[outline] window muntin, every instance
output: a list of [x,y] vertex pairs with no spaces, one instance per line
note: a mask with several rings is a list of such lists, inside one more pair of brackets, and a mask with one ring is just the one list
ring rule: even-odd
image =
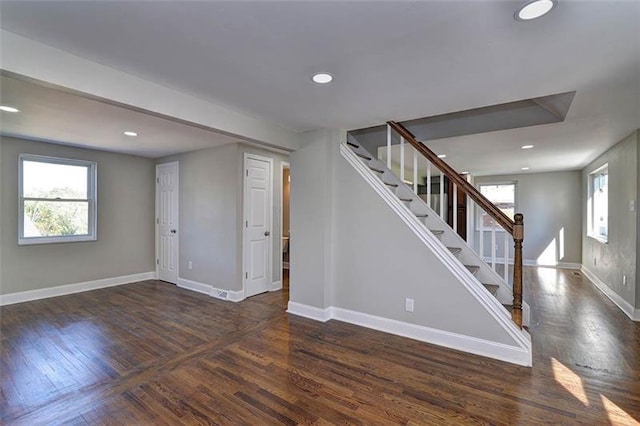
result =
[[[488,199],[510,218],[513,220],[515,214],[516,196],[516,182],[507,182],[503,183],[483,183],[478,185],[479,191]],[[495,222],[493,218],[482,210],[477,216],[477,225],[479,229],[490,229],[494,226]],[[500,226],[496,226],[496,230],[503,230]]]
[[19,232],[18,243],[22,245],[96,240],[96,162],[21,154],[19,160]]
[[608,242],[608,164],[605,165],[590,173],[588,182],[589,188],[588,207],[588,235],[602,242]]

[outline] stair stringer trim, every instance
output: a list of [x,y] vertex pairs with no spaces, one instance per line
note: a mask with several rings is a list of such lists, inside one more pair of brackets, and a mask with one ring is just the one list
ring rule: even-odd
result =
[[[371,187],[403,221],[419,239],[433,254],[458,280],[466,289],[485,309],[491,316],[508,334],[516,343],[518,347],[527,352],[529,356],[528,366],[532,365],[532,352],[531,339],[529,333],[518,328],[511,320],[504,315],[504,307],[491,295],[483,288],[481,289],[472,275],[446,248],[415,216],[386,186],[381,179],[378,179],[366,165],[358,159],[356,154],[344,144],[340,144],[340,152],[343,157],[364,179]],[[522,365],[522,359],[517,359],[512,362]]]
[[[372,158],[372,162],[375,166],[388,172],[389,178],[385,179],[398,185],[398,189],[413,199],[412,203],[419,205],[419,210],[424,211],[428,214],[427,222],[437,222],[437,226],[445,231],[445,235],[438,240],[444,243],[444,239],[454,239],[457,246],[461,247],[465,256],[470,257],[476,262],[480,268],[479,272],[472,275],[474,280],[478,281],[479,284],[485,282],[498,285],[499,289],[497,294],[491,296],[496,299],[502,304],[513,304],[513,290],[512,285],[499,274],[471,247],[441,218],[439,214],[435,211],[420,197],[416,197],[416,195],[410,187],[387,168],[383,161],[379,160],[361,145],[356,149]],[[529,327],[530,323],[530,307],[527,302],[523,300],[522,306],[523,324]],[[501,313],[511,321],[511,312],[506,309],[502,306]],[[385,189],[397,197],[398,193],[384,185]],[[428,230],[430,226],[420,221],[418,222]],[[479,277],[483,274],[489,281],[484,281]],[[358,162],[367,164],[364,160],[357,158]],[[354,137],[350,137],[353,142],[357,143]],[[461,259],[456,254],[455,259]],[[355,150],[348,147],[352,152]],[[444,244],[445,249],[448,244]]]

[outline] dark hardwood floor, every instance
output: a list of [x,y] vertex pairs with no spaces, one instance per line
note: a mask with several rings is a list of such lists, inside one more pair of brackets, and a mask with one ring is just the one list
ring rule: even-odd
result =
[[286,314],[287,291],[264,294],[237,304],[217,300],[155,280],[90,292],[3,307],[1,311],[1,424],[252,424],[620,424],[640,424],[640,324],[632,322],[582,276],[566,270],[525,268],[526,296],[532,307],[533,322],[530,328],[534,344],[534,368],[524,368],[334,321],[325,324]]

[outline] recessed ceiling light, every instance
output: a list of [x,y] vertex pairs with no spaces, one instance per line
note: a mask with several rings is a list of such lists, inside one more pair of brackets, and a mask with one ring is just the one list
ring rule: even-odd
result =
[[333,76],[331,74],[325,73],[317,73],[313,75],[312,80],[316,83],[321,84],[325,84],[330,82],[333,80]]
[[133,137],[138,136],[138,133],[137,132],[129,131],[125,131],[124,133],[125,135]]
[[529,170],[529,167],[522,167],[521,170],[525,171]]
[[20,110],[14,107],[2,105],[0,107],[1,112],[2,111],[14,113],[19,112]]
[[534,145],[524,145],[520,148],[523,149],[530,149],[534,147]]
[[526,3],[519,8],[514,15],[514,18],[519,21],[527,21],[535,19],[540,17],[546,14],[552,10],[557,4],[557,0],[533,0]]
[[446,155],[444,154],[440,154],[439,153],[438,158],[446,158]]

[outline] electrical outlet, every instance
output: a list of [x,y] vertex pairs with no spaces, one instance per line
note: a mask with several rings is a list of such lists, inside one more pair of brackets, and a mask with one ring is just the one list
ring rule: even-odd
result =
[[408,312],[414,312],[414,299],[405,298],[405,311]]
[[192,261],[188,261],[188,269],[191,270],[193,269]]

